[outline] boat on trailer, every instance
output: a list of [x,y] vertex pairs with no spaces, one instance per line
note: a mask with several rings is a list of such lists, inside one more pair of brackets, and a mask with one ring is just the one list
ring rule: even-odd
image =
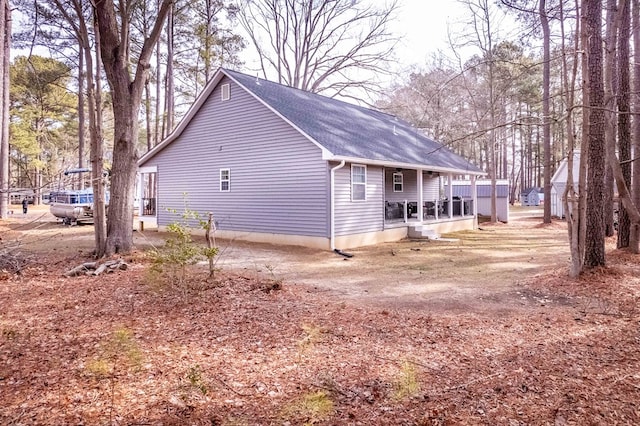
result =
[[81,223],[93,223],[93,192],[92,188],[80,190],[69,190],[55,191],[50,193],[50,212],[57,218],[62,219],[63,223],[69,225]]
[[[50,194],[50,212],[56,217],[62,220],[64,224],[69,225],[84,223],[93,223],[94,217],[94,201],[93,190],[90,186],[90,188],[74,190],[64,190],[52,191]],[[65,176],[78,173],[90,172],[90,169],[82,168],[84,169],[74,169],[64,172]],[[109,196],[108,191],[106,194],[106,201],[108,202]]]

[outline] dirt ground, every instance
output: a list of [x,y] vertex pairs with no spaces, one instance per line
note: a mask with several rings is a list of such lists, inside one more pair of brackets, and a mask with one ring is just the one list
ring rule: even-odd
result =
[[[346,258],[331,252],[297,247],[219,240],[220,252],[215,265],[223,270],[246,271],[265,274],[292,284],[310,285],[344,298],[400,307],[459,309],[506,309],[521,306],[528,300],[520,292],[519,283],[537,275],[558,268],[568,267],[569,253],[565,223],[557,222],[545,226],[541,225],[542,208],[530,207],[513,207],[509,224],[483,224],[479,230],[447,234],[440,240],[408,240],[346,250],[354,257]],[[28,215],[16,214],[10,227],[21,232],[29,249],[41,252],[74,252],[88,254],[93,248],[92,226],[64,226],[47,213],[46,206],[31,209]],[[143,234],[136,232],[134,236],[136,246],[141,249],[162,245],[164,236],[156,231],[148,231]]]
[[[640,425],[640,256],[613,249],[616,240],[608,239],[607,267],[588,272],[578,279],[567,278],[568,251],[564,223],[542,226],[539,209],[514,209],[510,224],[481,225],[479,230],[448,235],[442,241],[406,241],[350,250],[350,260],[326,251],[222,241],[216,278],[207,281],[203,266],[195,267],[186,286],[152,272],[144,250],[125,257],[129,269],[99,276],[64,277],[63,273],[76,264],[90,260],[93,243],[90,227],[66,227],[53,221],[38,207],[0,223],[2,255],[22,253],[29,262],[17,265],[18,275],[0,270],[0,425],[408,425]],[[163,235],[151,231],[135,237],[140,249],[161,244]]]

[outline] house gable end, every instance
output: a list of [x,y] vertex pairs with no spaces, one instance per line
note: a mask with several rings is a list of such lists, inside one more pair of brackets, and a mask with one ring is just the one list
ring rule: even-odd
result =
[[[158,166],[158,224],[163,226],[180,219],[168,209],[181,212],[187,203],[189,209],[204,214],[212,212],[220,230],[227,230],[297,235],[326,238],[328,234],[327,204],[328,196],[328,170],[320,149],[231,80],[224,77],[210,94],[208,99],[192,116],[189,123],[175,139],[146,160],[145,164]],[[223,84],[229,84],[229,100],[222,99]]]

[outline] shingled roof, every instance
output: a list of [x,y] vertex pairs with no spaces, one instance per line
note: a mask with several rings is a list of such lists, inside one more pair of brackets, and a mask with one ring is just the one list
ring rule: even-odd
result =
[[[339,160],[356,161],[400,167],[413,167],[439,171],[448,171],[467,174],[484,174],[479,168],[434,140],[430,139],[408,123],[391,115],[261,79],[235,71],[221,68],[192,110],[197,110],[213,88],[225,74],[231,79],[296,128],[316,144],[323,148],[323,157],[328,160]],[[172,135],[174,139],[186,123],[181,123]],[[188,121],[195,111],[190,111],[183,121]],[[148,158],[148,154],[142,157],[141,162]]]

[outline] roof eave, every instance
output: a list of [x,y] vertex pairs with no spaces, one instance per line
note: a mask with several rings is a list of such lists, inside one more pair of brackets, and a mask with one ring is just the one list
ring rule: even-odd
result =
[[426,170],[443,173],[449,173],[470,175],[479,176],[486,176],[487,172],[464,169],[451,168],[421,164],[406,163],[382,160],[375,160],[363,158],[343,156],[327,155],[322,158],[327,161],[343,161],[351,163],[358,163],[370,165],[374,165],[387,167]]

